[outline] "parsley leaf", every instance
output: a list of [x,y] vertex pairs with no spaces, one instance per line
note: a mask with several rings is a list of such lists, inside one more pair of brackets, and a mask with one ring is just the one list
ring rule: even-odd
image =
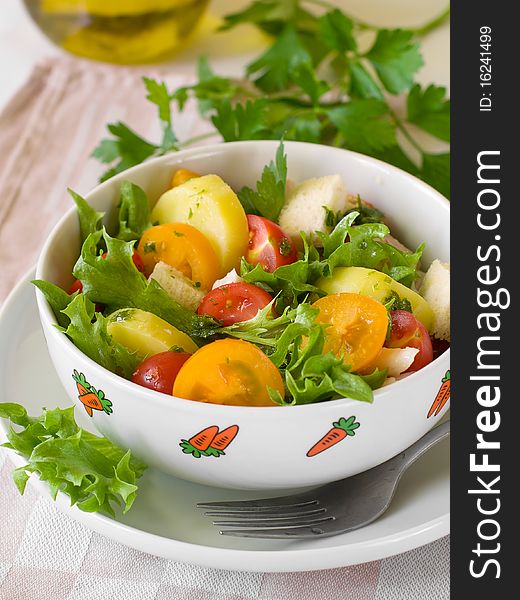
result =
[[229,141],[255,139],[263,139],[265,131],[264,116],[266,104],[263,100],[247,101],[244,105],[239,104],[232,108],[230,101],[226,100],[215,105],[216,113],[212,117],[212,121],[216,128],[221,134],[225,142]]
[[397,144],[383,149],[383,150],[373,153],[373,156],[398,167],[414,175],[419,176],[420,171],[416,164],[412,162],[408,156],[403,151]]
[[357,151],[368,153],[380,151],[396,143],[394,124],[387,118],[388,110],[384,102],[371,98],[369,99],[353,99],[348,104],[328,109],[327,114],[330,120],[338,129],[343,136],[347,148]]
[[270,48],[256,60],[249,64],[247,68],[248,75],[256,75],[255,84],[262,90],[266,92],[278,91],[286,88],[293,79],[293,75],[302,64],[312,65],[312,59],[302,42],[294,26],[288,25]]
[[121,122],[117,122],[106,125],[108,130],[115,138],[102,140],[92,153],[92,156],[104,163],[109,164],[116,163],[101,176],[100,181],[105,181],[114,175],[123,171],[142,162],[155,154],[159,147],[149,142],[130,129],[128,126]]
[[353,23],[351,19],[346,16],[340,9],[335,9],[323,15],[320,19],[320,38],[329,47],[340,52],[353,51],[357,50],[357,43],[353,35]]
[[354,61],[349,64],[350,76],[350,94],[355,97],[365,98],[374,98],[381,101],[384,99],[382,91],[362,63],[358,61]]
[[264,24],[268,22],[288,22],[293,19],[296,7],[296,3],[291,1],[280,2],[279,0],[257,0],[244,10],[224,16],[224,23],[220,28],[221,31],[226,30],[243,23],[247,23]]
[[358,214],[354,222],[357,225],[368,223],[382,223],[385,217],[384,213],[375,207],[371,206],[362,202],[361,198],[358,195],[358,202],[356,207],[348,210],[345,214],[347,215],[357,211]]
[[285,196],[287,172],[287,159],[284,148],[283,142],[281,142],[278,147],[276,154],[275,161],[270,161],[270,163],[264,167],[261,177],[256,186],[256,192],[247,187],[242,188],[237,194],[246,211],[255,214],[259,214],[273,221],[276,221],[285,203]]
[[172,117],[170,104],[171,98],[165,83],[157,81],[151,78],[143,77],[143,81],[148,92],[147,99],[158,107],[158,111],[163,131],[163,138],[160,147],[162,152],[178,149],[177,138],[172,128]]
[[433,85],[433,84],[424,89],[421,88],[419,84],[415,84],[410,91],[407,102],[408,121],[414,124],[438,138],[445,141],[449,141],[450,135],[450,101],[445,98],[446,88]]
[[132,130],[125,124],[120,121],[106,125],[113,138],[103,139],[93,151],[92,156],[107,165],[113,165],[101,176],[100,181],[105,181],[114,175],[143,162],[151,156],[163,154],[168,151],[178,149],[178,141],[172,129],[172,118],[170,104],[173,99],[178,97],[174,94],[170,95],[164,82],[160,82],[144,76],[143,81],[148,92],[147,99],[157,106],[163,132],[161,144],[155,144],[145,139]]
[[384,299],[383,303],[388,311],[393,310],[403,310],[408,312],[413,313],[412,307],[410,301],[406,298],[401,298],[396,291],[392,290],[388,296]]
[[439,190],[446,198],[450,198],[450,156],[448,153],[438,154],[423,153],[423,160],[421,177],[433,187]]
[[312,66],[309,62],[301,62],[294,67],[291,72],[292,81],[302,89],[308,96],[312,104],[316,105],[321,97],[330,89],[326,82],[318,79]]
[[393,30],[383,29],[378,32],[375,43],[365,56],[370,60],[386,90],[393,94],[398,94],[410,88],[413,83],[413,77],[416,72],[423,64],[423,60],[419,51],[417,42],[412,41],[413,37],[412,32],[400,29]]
[[[396,136],[396,129],[404,131],[421,156],[428,153],[414,137],[414,128],[405,127],[409,122],[446,141],[448,137],[447,102],[436,85],[422,89],[414,85],[414,77],[423,62],[416,38],[442,24],[449,16],[449,9],[414,31],[381,29],[364,23],[327,3],[309,3],[304,0],[254,0],[242,10],[226,16],[222,29],[230,29],[248,22],[273,38],[266,51],[251,61],[242,78],[219,76],[212,70],[205,55],[199,58],[197,83],[169,92],[163,83],[145,79],[149,100],[158,106],[164,139],[157,145],[142,138],[122,123],[112,124],[114,138],[102,140],[94,152],[97,158],[110,166],[103,179],[146,159],[200,140],[200,135],[178,143],[172,130],[170,102],[176,102],[182,112],[190,98],[196,100],[202,116],[210,121],[225,141],[248,139],[280,139],[305,141],[332,145],[358,151],[386,161],[426,180],[445,194],[449,186],[448,171],[440,165],[441,160],[426,158],[424,167],[420,167],[403,136]],[[410,89],[406,122],[395,115],[388,94],[399,94]],[[367,28],[376,34],[368,52],[360,51]],[[243,204],[253,208],[252,199],[244,192]]]
[[[198,106],[200,113],[204,116],[221,103],[229,100],[241,91],[241,86],[233,80],[216,75],[211,68],[208,60],[206,56],[201,56],[198,61],[197,67],[198,83],[188,88],[181,88],[174,94],[179,104],[180,109],[183,105],[178,101],[182,99],[183,103],[187,97],[188,91],[192,91],[195,97],[198,101]],[[180,99],[178,92],[183,91]]]

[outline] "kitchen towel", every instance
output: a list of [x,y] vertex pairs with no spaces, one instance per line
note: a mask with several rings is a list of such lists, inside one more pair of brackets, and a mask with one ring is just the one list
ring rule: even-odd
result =
[[[87,529],[59,511],[47,497],[41,496],[29,485],[24,496],[20,496],[11,479],[12,464],[7,451],[0,449],[0,600],[431,600],[449,599],[449,537],[408,552],[385,559],[344,568],[302,573],[251,573],[211,569],[158,558],[123,546]],[[0,118],[0,303],[14,285],[34,264],[48,233],[72,203],[65,189],[70,187],[83,194],[94,186],[103,169],[89,154],[106,132],[105,123],[123,120],[145,138],[159,141],[160,133],[155,108],[145,100],[145,91],[141,80],[144,70],[96,64],[60,56],[38,66],[29,80],[5,108]],[[180,140],[208,132],[208,126],[200,118],[194,106],[175,119],[176,132]],[[156,68],[148,73],[163,78],[171,89],[190,82],[190,73],[161,71]]]

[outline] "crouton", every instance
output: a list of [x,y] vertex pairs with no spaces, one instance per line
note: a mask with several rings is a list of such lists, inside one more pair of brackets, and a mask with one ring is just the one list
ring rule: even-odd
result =
[[159,284],[168,294],[171,298],[183,306],[195,312],[206,292],[196,287],[195,284],[182,273],[173,267],[163,262],[158,262],[149,278],[156,280]]
[[433,312],[434,316],[431,333],[438,339],[446,340],[450,341],[450,267],[448,263],[443,263],[437,259],[434,260],[424,277],[419,291],[423,298],[427,301]]
[[305,180],[289,192],[279,217],[279,224],[283,231],[298,241],[302,230],[315,241],[314,231],[330,232],[331,227],[326,224],[326,213],[325,206],[334,213],[347,210],[347,193],[340,176],[333,175]]

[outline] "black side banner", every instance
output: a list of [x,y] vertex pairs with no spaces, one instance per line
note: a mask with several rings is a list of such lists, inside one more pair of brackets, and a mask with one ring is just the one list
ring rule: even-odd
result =
[[517,556],[518,508],[520,437],[518,409],[520,402],[520,369],[518,301],[520,230],[519,226],[520,172],[519,150],[520,140],[518,89],[518,43],[520,39],[510,3],[477,1],[452,4],[451,40],[452,158],[451,178],[452,300],[452,537],[452,599],[516,598],[514,580],[519,572]]

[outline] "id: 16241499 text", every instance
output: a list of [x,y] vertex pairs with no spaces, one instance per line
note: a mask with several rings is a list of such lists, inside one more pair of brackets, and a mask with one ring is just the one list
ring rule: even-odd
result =
[[481,90],[480,100],[479,103],[480,111],[485,112],[490,112],[492,109],[492,67],[491,63],[492,59],[491,41],[492,43],[491,27],[487,26],[480,26],[480,63],[479,74]]

